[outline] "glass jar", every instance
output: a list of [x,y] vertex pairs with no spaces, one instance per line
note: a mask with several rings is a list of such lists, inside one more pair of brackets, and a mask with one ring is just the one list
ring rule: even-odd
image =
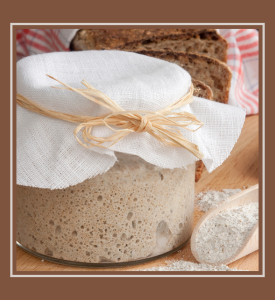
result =
[[27,251],[44,259],[65,264],[84,266],[108,266],[130,264],[152,259],[179,249],[190,237],[192,232],[194,201],[195,164],[191,164],[185,169],[162,169],[146,162],[138,156],[116,153],[118,161],[109,171],[71,187],[53,190],[22,186],[17,185],[17,244]]

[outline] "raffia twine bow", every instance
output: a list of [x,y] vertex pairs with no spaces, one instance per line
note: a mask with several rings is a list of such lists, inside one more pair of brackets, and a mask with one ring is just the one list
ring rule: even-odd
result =
[[[84,116],[63,113],[47,109],[33,101],[17,93],[17,104],[22,107],[45,116],[57,119],[79,124],[74,130],[74,134],[79,144],[86,148],[95,147],[109,148],[129,134],[135,132],[139,133],[143,132],[147,132],[159,141],[166,145],[176,147],[182,147],[188,150],[198,158],[200,159],[204,156],[199,150],[198,146],[183,137],[180,131],[167,126],[177,126],[193,132],[199,129],[204,124],[196,118],[193,114],[186,112],[176,113],[172,111],[193,101],[193,94],[194,88],[192,84],[189,93],[174,103],[161,110],[155,112],[138,110],[136,111],[126,111],[115,102],[103,93],[97,90],[84,80],[81,82],[87,89],[76,89],[60,81],[49,75],[46,75],[55,80],[65,87],[54,87],[60,89],[65,89],[73,91],[94,102],[108,109],[112,112],[98,117]],[[91,135],[92,127],[101,125],[105,125],[115,133],[108,137],[96,137]],[[84,143],[80,140],[77,135],[81,130]],[[191,125],[195,125],[199,126],[194,130],[187,127]],[[112,144],[107,147],[101,144],[111,142]],[[111,127],[112,125],[120,129]]]

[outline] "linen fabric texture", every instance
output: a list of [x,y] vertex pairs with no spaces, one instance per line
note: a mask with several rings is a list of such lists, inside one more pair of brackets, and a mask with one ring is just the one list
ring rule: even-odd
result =
[[[57,52],[30,56],[17,61],[17,93],[26,97],[51,110],[78,115],[97,116],[112,112],[72,91],[51,88],[62,85],[46,76],[46,73],[69,85],[76,88],[85,88],[81,83],[83,79],[115,101],[126,110],[137,110],[156,111],[162,109],[178,100],[189,92],[191,84],[191,78],[189,74],[176,64],[134,53],[114,50],[101,51]],[[107,149],[96,147],[87,149],[81,146],[75,138],[73,132],[77,124],[49,118],[27,110],[17,105],[17,184],[27,186],[52,189],[60,189],[75,185],[95,176],[107,172],[116,162],[116,151],[136,155],[148,162],[162,168],[184,168],[198,159],[186,149],[175,147],[165,146],[147,133],[131,133],[122,140]],[[193,102],[178,109],[174,112],[186,111],[193,114],[205,125],[195,132],[176,127],[189,141],[198,145],[200,150],[204,155],[203,161],[209,173],[223,163],[230,154],[241,132],[246,115],[244,109],[211,101],[193,96]],[[111,130],[105,126],[99,126],[92,129],[92,135],[101,137],[113,134]]]

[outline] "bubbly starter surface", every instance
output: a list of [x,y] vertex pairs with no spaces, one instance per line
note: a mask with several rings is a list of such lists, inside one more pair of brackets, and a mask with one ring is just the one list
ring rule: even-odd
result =
[[124,262],[142,259],[165,253],[181,245],[191,236],[193,220],[195,164],[189,165],[187,170],[183,169],[162,169],[148,163],[136,156],[116,153],[119,161],[106,173],[65,189],[52,190],[21,186],[17,185],[17,239],[20,244],[32,250],[45,255],[64,260],[89,263]]

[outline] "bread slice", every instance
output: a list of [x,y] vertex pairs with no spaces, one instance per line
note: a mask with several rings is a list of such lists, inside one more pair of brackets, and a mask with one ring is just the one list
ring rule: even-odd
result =
[[114,49],[129,42],[151,38],[155,36],[162,36],[172,34],[172,35],[181,34],[187,32],[192,32],[202,30],[200,29],[82,29],[77,32],[74,38],[71,43],[71,49],[76,51],[83,50],[95,50]]
[[195,53],[204,55],[226,62],[227,60],[227,52],[228,44],[226,40],[214,30],[208,29],[204,29],[202,30],[190,32],[190,30],[180,34],[172,34],[161,36],[154,36],[145,38],[127,43],[118,47],[119,50],[135,50],[139,49],[146,50],[155,50],[176,51],[180,51],[190,53]]
[[177,64],[186,70],[190,74],[192,78],[200,81],[204,83],[210,87],[213,93],[213,100],[222,103],[228,103],[229,93],[231,83],[231,79],[232,75],[230,70],[228,66],[224,63],[218,60],[202,55],[183,52],[164,51],[142,50],[138,49],[133,51],[134,52],[145,55],[161,59]]
[[220,60],[226,62],[226,58],[228,45],[226,40],[213,29],[87,29],[78,31],[71,44],[71,50],[102,50],[107,48],[111,49],[130,50],[142,49],[145,50],[161,50],[180,51],[203,54]]
[[[213,94],[209,86],[205,85],[204,83],[197,80],[192,79],[192,82],[194,86],[194,96],[201,97],[209,100],[213,100]],[[195,176],[195,182],[198,182],[201,177],[204,168],[204,164],[201,159],[200,161],[196,161]]]

